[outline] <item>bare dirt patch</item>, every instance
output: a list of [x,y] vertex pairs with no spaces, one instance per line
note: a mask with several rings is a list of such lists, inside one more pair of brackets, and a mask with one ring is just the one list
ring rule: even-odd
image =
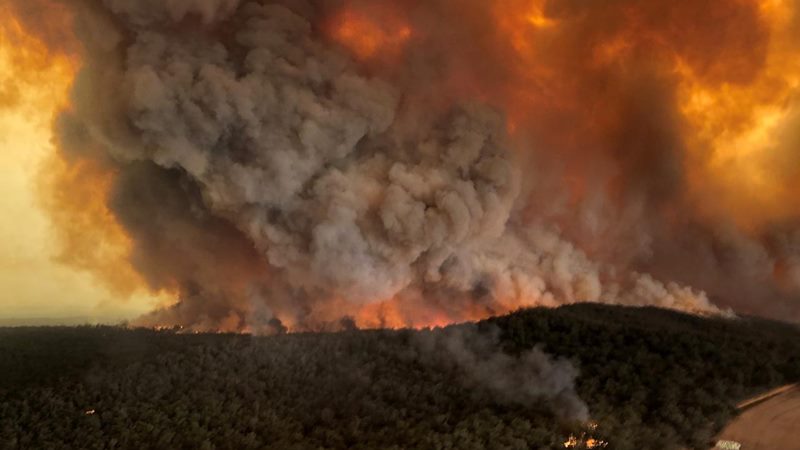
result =
[[775,396],[748,408],[721,433],[718,439],[741,443],[741,450],[800,450],[800,398],[800,388],[795,386]]

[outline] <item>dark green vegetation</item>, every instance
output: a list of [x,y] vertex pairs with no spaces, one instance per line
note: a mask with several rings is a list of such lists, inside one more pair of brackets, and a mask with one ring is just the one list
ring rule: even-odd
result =
[[[420,333],[409,331],[355,331],[336,334],[303,334],[261,338],[231,335],[191,335],[107,327],[0,329],[0,448],[233,448],[457,448],[561,448],[569,434],[580,435],[582,425],[555,417],[547,401],[528,403],[499,402],[488,390],[464,382],[464,375],[447,359],[420,350]],[[591,435],[608,441],[613,449],[705,448],[716,431],[735,414],[734,403],[752,393],[800,378],[800,332],[796,327],[754,319],[705,319],[657,309],[633,309],[594,305],[578,305],[554,310],[534,309],[480,323],[480,329],[500,328],[504,351],[515,356],[539,344],[547,353],[569,359],[581,370],[576,389],[600,427]]]

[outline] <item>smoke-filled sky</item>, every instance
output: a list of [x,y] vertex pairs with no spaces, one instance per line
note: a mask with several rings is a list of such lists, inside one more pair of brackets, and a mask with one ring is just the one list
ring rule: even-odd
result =
[[143,290],[120,301],[120,296],[99,282],[96,277],[63,262],[59,232],[55,229],[51,214],[44,207],[42,170],[53,163],[56,152],[51,142],[51,118],[64,103],[74,69],[66,58],[48,54],[44,46],[23,33],[17,22],[7,21],[8,5],[0,9],[5,22],[0,36],[0,168],[0,245],[0,323],[35,323],[42,320],[69,320],[114,321],[138,315],[159,304],[159,300]]
[[0,315],[58,313],[95,310],[146,312],[138,323],[218,330],[334,329],[348,323],[368,327],[433,325],[481,318],[527,306],[553,306],[580,301],[660,306],[700,313],[743,312],[800,321],[800,222],[798,218],[800,31],[797,0],[606,1],[542,0],[308,0],[248,1],[226,0],[19,0],[6,4],[0,44],[10,75],[0,79],[4,144],[4,195],[12,213],[2,219],[4,297]]

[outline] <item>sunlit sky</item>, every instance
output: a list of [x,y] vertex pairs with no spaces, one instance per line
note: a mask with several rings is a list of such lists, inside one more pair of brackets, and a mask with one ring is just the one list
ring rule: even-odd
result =
[[111,292],[91,275],[56,262],[59,246],[54,228],[41,204],[37,181],[45,159],[55,151],[51,141],[51,123],[59,101],[68,90],[69,78],[64,76],[64,68],[53,64],[37,68],[35,78],[27,78],[14,66],[7,46],[0,45],[0,212],[0,323],[14,319],[81,319],[97,322],[111,322],[135,317],[146,311],[156,303],[147,293],[125,298]]

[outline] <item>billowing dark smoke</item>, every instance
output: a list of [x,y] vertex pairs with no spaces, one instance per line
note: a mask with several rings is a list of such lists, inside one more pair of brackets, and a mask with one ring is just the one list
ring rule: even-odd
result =
[[[684,10],[670,2],[614,1],[598,10],[585,2],[563,1],[407,1],[386,1],[88,0],[70,2],[84,55],[71,106],[58,121],[60,145],[67,159],[90,159],[115,174],[108,206],[133,241],[132,264],[152,288],[179,292],[180,303],[142,319],[147,324],[178,324],[194,328],[273,331],[330,327],[351,316],[359,326],[422,325],[483,317],[531,305],[556,305],[580,301],[662,306],[704,313],[720,311],[708,300],[740,310],[797,318],[800,250],[795,213],[782,214],[780,226],[746,228],[706,204],[714,193],[695,189],[707,158],[689,150],[699,144],[686,137],[692,126],[678,99],[688,82],[679,80],[673,59],[699,83],[746,84],[765,66],[768,34],[754,4],[742,1],[701,2]],[[535,31],[517,25],[518,13],[536,6],[528,18]],[[731,51],[741,63],[730,66]],[[640,41],[630,37],[648,31]]]

